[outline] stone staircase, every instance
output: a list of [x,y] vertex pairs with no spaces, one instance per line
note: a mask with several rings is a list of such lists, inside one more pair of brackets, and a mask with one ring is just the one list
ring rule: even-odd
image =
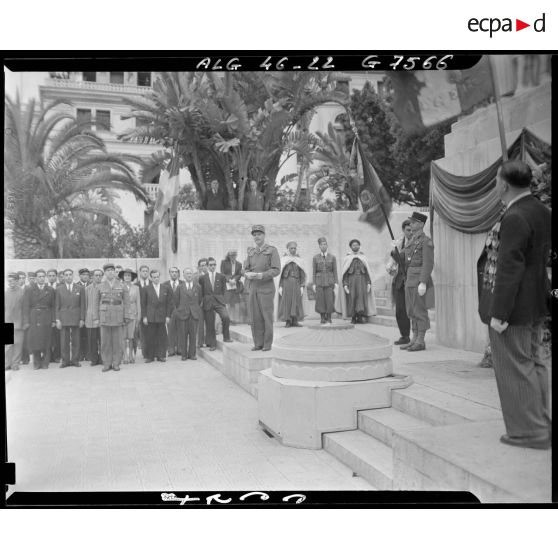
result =
[[505,431],[500,411],[491,407],[419,384],[414,384],[405,389],[392,391],[392,408],[357,411],[358,430],[323,434],[323,443],[326,450],[379,490],[469,490],[483,502],[537,502],[550,501],[550,484],[539,480],[548,477],[550,454],[534,450],[518,450],[498,443],[499,435]]
[[[384,289],[376,289],[374,292],[377,309],[377,315],[369,318],[369,323],[371,323],[384,326],[397,328],[397,322],[395,316],[395,308],[392,304],[391,299],[391,291]],[[428,311],[431,323],[431,331],[435,333],[435,310],[433,309]]]

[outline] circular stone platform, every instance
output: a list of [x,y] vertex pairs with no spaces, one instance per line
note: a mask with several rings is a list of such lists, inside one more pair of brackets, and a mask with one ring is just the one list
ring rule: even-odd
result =
[[299,329],[275,342],[273,348],[274,357],[271,371],[275,377],[297,380],[336,382],[371,380],[390,376],[393,372],[391,359],[392,349],[391,343],[386,339],[348,324],[332,324],[314,325]]

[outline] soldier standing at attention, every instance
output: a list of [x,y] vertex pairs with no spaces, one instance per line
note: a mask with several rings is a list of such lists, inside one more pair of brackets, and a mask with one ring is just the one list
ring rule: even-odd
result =
[[405,283],[405,300],[408,316],[411,321],[413,336],[410,342],[400,346],[400,350],[417,351],[425,350],[425,333],[430,327],[430,322],[427,310],[434,307],[434,288],[431,276],[434,263],[434,246],[432,240],[424,234],[423,230],[427,217],[415,211],[410,218],[413,235],[412,239],[404,250],[404,254],[407,272]]
[[276,248],[265,243],[265,229],[263,225],[253,225],[251,233],[254,239],[256,246],[248,249],[248,255],[246,264],[245,277],[250,280],[249,310],[254,344],[253,350],[270,351],[273,341],[273,310],[275,290],[274,277],[280,274],[281,266],[279,254]]
[[108,263],[103,266],[105,279],[96,291],[96,300],[93,313],[93,324],[99,324],[101,332],[101,359],[104,366],[101,372],[108,372],[111,368],[118,372],[122,356],[122,326],[129,321],[129,299],[128,292],[121,281],[116,278],[114,264]]
[[331,323],[331,316],[335,309],[335,291],[338,286],[338,279],[336,258],[332,254],[328,253],[328,246],[326,238],[322,237],[317,240],[320,248],[320,253],[313,257],[313,284],[316,294],[315,311],[320,314],[321,320],[320,324]]

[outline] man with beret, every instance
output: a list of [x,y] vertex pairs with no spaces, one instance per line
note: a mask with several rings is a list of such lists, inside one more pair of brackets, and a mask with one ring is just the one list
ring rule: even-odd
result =
[[55,303],[55,311],[56,327],[60,330],[62,361],[60,367],[76,366],[80,367],[79,359],[80,347],[80,332],[79,328],[83,327],[85,320],[85,293],[82,286],[73,283],[73,270],[69,269],[64,269],[64,282],[56,288]]
[[19,370],[19,366],[24,335],[23,310],[23,298],[24,294],[23,290],[19,285],[19,275],[16,273],[9,273],[7,277],[8,288],[5,292],[5,297],[4,301],[5,307],[5,323],[12,323],[14,328],[14,343],[6,346],[5,355],[5,369]]
[[325,237],[320,237],[318,241],[320,252],[313,257],[313,276],[312,283],[316,294],[315,303],[315,311],[320,314],[322,324],[331,323],[331,316],[335,309],[335,291],[338,286],[338,280],[336,257],[328,252],[328,244]]
[[[56,323],[54,319],[53,321],[51,331],[51,347],[50,362],[60,363],[60,335],[56,327]],[[57,288],[60,283],[58,281],[58,273],[56,269],[49,269],[47,272],[47,279],[48,285],[52,288],[55,294]]]
[[39,269],[36,273],[36,282],[28,286],[24,291],[23,304],[23,313],[24,327],[28,332],[28,347],[33,356],[33,364],[35,371],[41,368],[47,369],[50,362],[50,352],[52,325],[55,321],[54,315],[55,293],[53,288],[45,284],[46,278],[46,273],[43,269]]
[[405,300],[408,316],[411,322],[411,327],[413,334],[411,342],[400,345],[401,350],[416,351],[425,350],[425,333],[430,327],[430,322],[427,310],[434,307],[434,287],[431,276],[434,264],[434,246],[432,240],[425,234],[423,230],[427,217],[420,213],[414,211],[410,218],[411,228],[414,235],[404,251],[406,269],[405,292]]
[[279,254],[276,248],[265,243],[265,229],[263,225],[253,225],[251,233],[256,246],[248,249],[245,272],[245,277],[250,281],[249,310],[254,346],[252,350],[262,350],[267,351],[271,350],[273,339],[273,311],[275,291],[274,278],[281,272],[281,263]]
[[88,338],[88,357],[91,366],[95,366],[101,364],[101,342],[99,321],[95,320],[94,313],[95,306],[97,302],[97,293],[103,278],[103,271],[100,269],[95,269],[91,271],[93,279],[91,283],[85,287],[86,309],[85,327]]
[[[89,352],[88,333],[87,328],[84,324],[84,327],[80,328],[80,361],[84,361],[88,359]],[[83,268],[79,270],[79,274],[80,280],[76,283],[82,286],[85,292],[87,287],[90,283],[90,272],[87,268]],[[86,305],[86,314],[87,312],[87,303]]]
[[94,325],[98,324],[100,328],[101,346],[101,358],[103,365],[102,372],[108,372],[111,368],[115,371],[119,371],[123,353],[123,335],[122,326],[129,321],[129,299],[128,292],[121,281],[116,278],[116,272],[114,264],[108,263],[102,267],[106,278],[99,286],[95,293],[92,316]]
[[545,450],[551,447],[550,390],[549,359],[542,345],[543,323],[549,312],[550,283],[546,267],[550,261],[551,247],[551,211],[531,194],[532,170],[524,161],[505,161],[498,170],[496,186],[497,191],[506,208],[500,222],[492,230],[492,238],[486,243],[478,263],[479,314],[483,323],[488,324],[493,364],[506,432],[499,440],[503,443],[519,447]]

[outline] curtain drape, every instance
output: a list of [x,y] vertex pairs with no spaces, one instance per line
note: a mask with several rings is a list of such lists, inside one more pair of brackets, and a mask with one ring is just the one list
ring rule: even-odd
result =
[[[479,173],[469,176],[459,176],[444,170],[435,162],[431,162],[431,184],[430,188],[431,208],[445,222],[451,227],[462,232],[472,234],[488,231],[495,223],[499,217],[502,207],[495,188],[497,172],[502,162],[501,156],[493,164]],[[549,158],[549,145],[527,129],[523,129],[521,133],[508,150],[509,159],[520,159],[537,166]]]

